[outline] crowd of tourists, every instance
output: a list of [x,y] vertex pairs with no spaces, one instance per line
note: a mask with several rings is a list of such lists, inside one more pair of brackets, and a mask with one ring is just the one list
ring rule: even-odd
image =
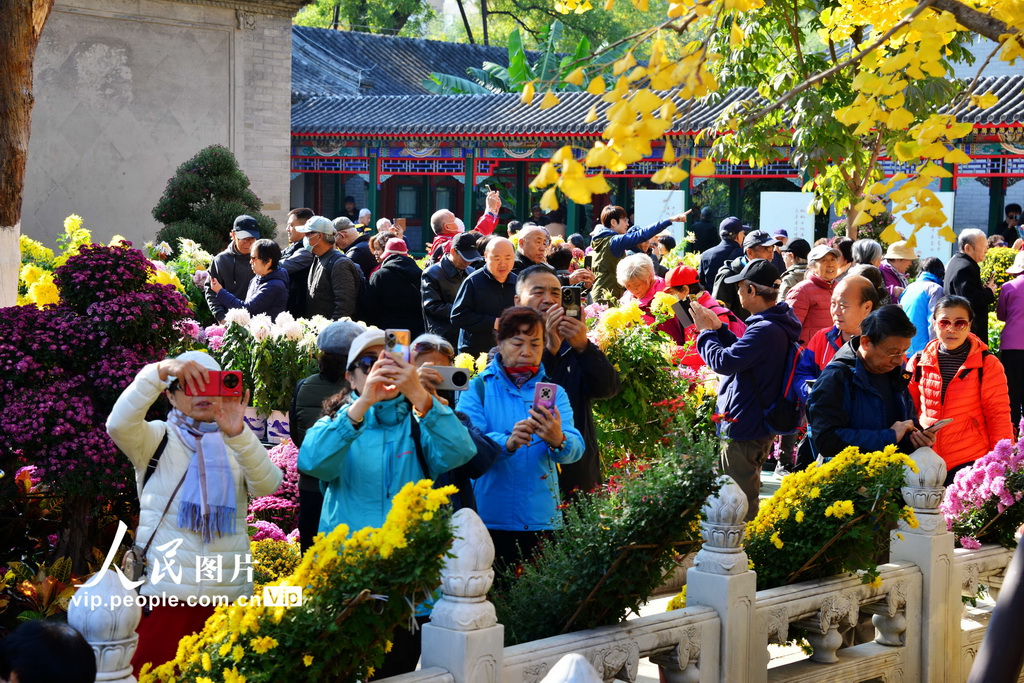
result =
[[[591,401],[613,396],[621,389],[618,371],[588,337],[583,308],[589,302],[633,304],[677,346],[683,364],[708,367],[721,378],[717,407],[721,470],[737,480],[749,499],[748,520],[756,514],[763,465],[778,449],[781,470],[832,457],[850,445],[873,451],[895,443],[907,452],[930,445],[946,460],[951,476],[1018,429],[1024,383],[1024,253],[1018,252],[995,311],[1003,322],[1001,359],[988,351],[988,314],[995,301],[995,285],[979,274],[989,243],[981,231],[963,230],[950,263],[918,258],[911,245],[900,241],[885,248],[871,240],[790,240],[785,228],[752,231],[734,216],[715,223],[708,208],[689,228],[701,253],[698,267],[661,263],[677,245],[667,229],[688,219],[687,213],[647,226],[633,226],[623,207],[605,206],[591,235],[553,241],[549,222],[537,208],[526,222],[510,222],[506,237],[496,233],[501,200],[495,191],[486,196],[487,210],[470,231],[449,209],[432,214],[424,268],[411,256],[403,220],[373,219],[367,210],[331,219],[300,207],[287,216],[288,247],[260,238],[254,219],[241,215],[201,284],[218,321],[232,308],[335,319],[319,336],[319,372],[298,383],[289,420],[299,455],[299,541],[306,550],[319,532],[380,526],[402,485],[426,477],[459,487],[453,505],[477,510],[492,536],[498,567],[525,561],[546,533],[561,526],[564,501],[603,483]],[[192,352],[145,367],[118,400],[107,430],[136,466],[142,510],[136,543],[161,546],[179,536],[178,564],[194,574],[197,557],[221,554],[226,567],[246,545],[246,498],[272,493],[282,476],[241,417],[249,395],[223,399],[202,395],[218,364],[205,353]],[[177,637],[199,628],[210,609],[165,607],[144,616],[135,663],[172,658]],[[162,581],[151,576],[141,590],[193,596],[212,591],[236,597],[245,589],[238,577],[217,584]],[[420,654],[416,628],[400,631],[380,677],[413,669]],[[462,352],[487,356],[486,368],[465,385],[454,386],[449,368]],[[673,318],[655,317],[651,304],[661,291],[683,304]],[[777,418],[792,385],[807,418]],[[147,412],[162,392],[173,407],[166,421],[147,421]],[[416,612],[421,621],[429,613],[429,601]]]

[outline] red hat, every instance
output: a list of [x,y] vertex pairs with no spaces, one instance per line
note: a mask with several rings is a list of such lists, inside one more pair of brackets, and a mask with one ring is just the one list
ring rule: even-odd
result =
[[683,265],[679,265],[668,271],[665,278],[666,286],[672,287],[689,286],[699,283],[698,273],[696,269],[692,267]]
[[383,254],[386,255],[397,254],[408,255],[408,249],[405,241],[401,238],[394,237],[396,238],[390,238],[386,244]]

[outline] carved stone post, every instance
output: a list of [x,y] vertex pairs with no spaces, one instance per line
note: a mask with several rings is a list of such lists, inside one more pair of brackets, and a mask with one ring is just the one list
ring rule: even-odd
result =
[[450,672],[456,683],[498,683],[501,679],[504,646],[503,626],[498,624],[493,604],[485,599],[493,580],[494,546],[482,521],[474,511],[464,507],[452,516],[452,525],[456,539],[453,546],[454,557],[448,559],[442,571],[442,597],[435,605],[430,622],[423,627],[422,644],[422,668],[441,667]]
[[123,587],[117,575],[113,570],[107,569],[96,585],[79,588],[71,599],[68,610],[68,624],[80,632],[93,649],[97,663],[96,683],[135,683],[136,679],[132,674],[131,660],[137,647],[138,637],[135,631],[141,619],[141,607],[133,601],[129,607],[125,602],[137,597],[135,593]]
[[687,573],[687,604],[708,606],[716,610],[721,621],[721,632],[718,680],[733,683],[746,683],[758,680],[766,680],[766,670],[756,674],[754,662],[759,660],[752,648],[752,634],[754,630],[754,611],[756,595],[756,574],[748,568],[748,559],[743,547],[747,502],[746,495],[730,476],[722,476],[723,483],[717,494],[709,499],[704,507],[706,521],[701,524],[704,543],[695,560],[695,565]]
[[916,676],[911,671],[908,680],[924,680],[934,683],[960,682],[961,645],[960,641],[961,583],[954,562],[954,540],[939,509],[944,492],[946,466],[941,457],[929,448],[920,448],[910,455],[920,470],[916,473],[906,468],[903,496],[909,506],[913,509],[919,523],[918,529],[911,529],[903,520],[892,536],[891,557],[892,561],[907,561],[915,563],[922,572],[922,590],[920,630],[921,647],[920,672]]

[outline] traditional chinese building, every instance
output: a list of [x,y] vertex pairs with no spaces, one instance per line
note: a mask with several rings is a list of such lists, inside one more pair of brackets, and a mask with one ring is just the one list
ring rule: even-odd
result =
[[[540,195],[529,191],[528,182],[557,147],[569,144],[582,156],[600,135],[601,123],[582,123],[596,101],[599,114],[609,105],[584,92],[560,94],[561,104],[547,110],[521,104],[516,93],[441,96],[427,94],[420,83],[432,71],[457,74],[486,60],[508,64],[503,49],[295,28],[292,124],[292,205],[305,205],[329,216],[340,214],[344,196],[351,196],[378,216],[406,217],[412,246],[420,246],[430,213],[448,207],[470,224],[482,210],[485,185],[502,188],[506,207],[502,219],[525,218]],[[989,228],[1001,221],[1004,202],[1024,200],[1024,185],[1015,185],[1024,175],[1024,75],[983,77],[975,92],[993,91],[1001,100],[991,109],[964,108],[957,117],[974,124],[975,132],[958,145],[974,159],[970,164],[949,166],[953,177],[936,183],[936,190],[956,191],[954,228]],[[713,177],[690,177],[680,188],[699,205],[715,205],[717,215],[737,214],[756,226],[759,222],[757,196],[762,191],[798,191],[804,180],[802,170],[789,163],[790,149],[779,148],[777,160],[759,168],[717,162]],[[568,232],[589,232],[603,206],[612,201],[631,209],[633,190],[653,187],[648,178],[663,165],[661,146],[652,156],[618,173],[605,173],[614,190],[583,207],[566,201],[564,220]],[[750,91],[735,90],[711,105],[698,104],[678,119],[668,136],[677,152],[704,158],[709,151],[693,140],[730,103],[753,96]],[[313,58],[323,61],[329,54],[360,55],[359,70],[332,66],[332,70],[318,70]],[[908,169],[893,160],[884,161],[887,176]],[[818,224],[823,235],[829,218],[822,216]]]

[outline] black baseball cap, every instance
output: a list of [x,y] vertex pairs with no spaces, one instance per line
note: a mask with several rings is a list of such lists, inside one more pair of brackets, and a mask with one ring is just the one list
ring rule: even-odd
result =
[[744,227],[740,220],[736,217],[731,216],[725,218],[720,222],[719,233],[721,237],[725,238],[730,236],[734,236],[743,231]]
[[259,225],[255,218],[249,215],[238,215],[233,223],[233,232],[239,235],[259,239],[260,237]]
[[481,260],[482,257],[477,248],[477,241],[480,235],[470,232],[457,234],[452,240],[451,248],[459,254],[462,258],[471,263]]
[[810,245],[806,240],[797,238],[789,241],[786,246],[782,247],[779,251],[792,253],[798,258],[806,260],[811,249]]
[[781,242],[773,238],[771,234],[765,231],[757,230],[758,231],[748,232],[745,237],[743,243],[743,248],[746,249],[762,246],[772,246],[781,244]]
[[738,274],[724,279],[724,283],[733,284],[746,280],[753,283],[767,287],[779,287],[781,284],[781,277],[779,271],[771,262],[764,259],[754,259],[746,264],[743,270]]

